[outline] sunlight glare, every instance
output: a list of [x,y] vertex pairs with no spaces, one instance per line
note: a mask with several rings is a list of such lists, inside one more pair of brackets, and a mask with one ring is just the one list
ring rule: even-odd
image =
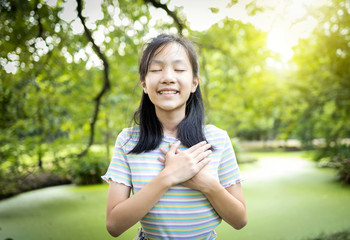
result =
[[[230,8],[226,7],[229,0],[219,0],[217,1],[203,0],[199,6],[195,1],[177,0],[171,0],[170,5],[182,7],[185,14],[190,25],[193,30],[201,31],[206,30],[216,23],[227,17],[247,23],[253,24],[256,28],[260,29],[268,34],[267,39],[267,47],[271,50],[279,54],[282,65],[286,65],[293,55],[292,47],[297,44],[299,39],[308,37],[318,22],[316,19],[308,15],[308,10],[325,4],[327,0],[292,0],[288,1],[268,0],[256,0],[255,4],[265,10],[251,16],[247,14],[246,6],[252,2],[251,0],[240,0]],[[220,10],[216,13],[212,13],[210,10],[211,6]]]
[[292,36],[290,36],[290,32],[286,29],[281,27],[271,30],[268,34],[267,43],[267,47],[271,50],[275,51],[281,55],[282,59],[289,60],[293,55],[293,51],[291,48],[292,44],[291,43]]
[[308,16],[307,8],[313,8],[325,3],[322,1],[292,0],[290,5],[286,7],[285,15],[280,16],[276,18],[272,26],[270,31],[268,31],[267,47],[271,50],[277,53],[281,56],[281,61],[286,62],[291,59],[294,53],[292,49],[298,42],[299,38],[307,38],[317,24],[317,21],[314,17]]

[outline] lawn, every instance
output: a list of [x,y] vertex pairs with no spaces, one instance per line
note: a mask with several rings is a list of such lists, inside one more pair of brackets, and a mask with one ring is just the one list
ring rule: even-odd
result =
[[[329,169],[317,169],[311,161],[302,159],[304,155],[297,153],[269,154],[255,155],[261,159],[257,162],[249,165],[244,164],[240,167],[246,179],[243,183],[242,182],[247,203],[248,217],[248,224],[243,230],[236,231],[223,222],[217,229],[219,240],[230,240],[234,239],[255,240],[303,239],[317,236],[321,233],[330,233],[350,228],[350,187],[342,185],[335,181],[335,173]],[[48,239],[56,240],[83,239],[114,239],[108,235],[105,226],[105,205],[108,185],[103,185],[81,186],[77,187],[72,185],[54,187],[28,192],[0,202],[0,240],[11,238],[15,240],[23,239],[27,240]],[[132,239],[136,234],[138,226],[134,226],[122,235],[119,239]]]

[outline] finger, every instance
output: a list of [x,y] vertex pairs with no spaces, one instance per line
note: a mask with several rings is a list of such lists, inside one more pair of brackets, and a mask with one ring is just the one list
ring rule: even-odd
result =
[[192,152],[192,156],[195,157],[196,157],[200,154],[206,151],[211,148],[211,144],[205,144],[205,145],[200,147],[194,151]]
[[168,150],[161,148],[160,147],[160,151],[165,155],[167,154],[169,150]]
[[165,163],[165,158],[163,156],[159,156],[158,159],[160,162]]
[[187,152],[191,153],[195,151],[199,148],[206,144],[208,142],[205,141],[201,141],[203,142],[200,142],[186,150]]
[[209,158],[205,158],[205,159],[199,162],[198,161],[197,168],[198,166],[198,171],[199,171],[209,164],[210,160]]
[[201,153],[197,155],[194,159],[194,160],[198,162],[203,161],[205,160],[203,159],[206,159],[212,152],[211,150],[207,150],[207,151]]
[[180,144],[180,141],[178,141],[175,143],[170,145],[170,149],[169,149],[168,153],[171,153],[175,154]]

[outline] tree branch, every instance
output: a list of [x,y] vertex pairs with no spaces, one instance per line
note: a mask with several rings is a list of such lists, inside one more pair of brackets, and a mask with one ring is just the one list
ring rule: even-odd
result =
[[36,37],[40,37],[45,40],[44,31],[43,26],[41,21],[41,17],[39,13],[38,4],[39,4],[39,0],[36,0],[35,3],[34,12],[36,13],[38,25],[39,30],[38,31],[38,36]]
[[167,14],[171,17],[172,17],[176,24],[180,35],[182,36],[183,34],[184,24],[179,18],[176,14],[175,12],[169,10],[168,6],[165,4],[160,3],[155,0],[144,0],[145,3],[151,3],[154,7],[159,8],[160,8],[166,11]]
[[101,100],[104,94],[110,89],[109,70],[109,64],[107,59],[102,52],[100,48],[96,44],[89,29],[86,26],[85,19],[82,15],[82,0],[77,0],[77,8],[78,16],[81,21],[84,28],[84,33],[88,40],[92,43],[93,49],[100,59],[102,60],[104,68],[103,74],[104,82],[101,90],[98,94],[93,100],[95,101],[95,106],[92,118],[90,122],[90,136],[89,141],[87,147],[77,156],[80,157],[86,155],[90,147],[93,143],[94,141],[95,125],[98,118],[99,109],[100,109]]

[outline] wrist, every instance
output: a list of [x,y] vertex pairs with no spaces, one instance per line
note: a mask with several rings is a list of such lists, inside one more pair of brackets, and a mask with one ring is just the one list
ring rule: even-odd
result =
[[224,189],[220,183],[218,182],[220,181],[212,181],[211,183],[206,186],[206,187],[202,189],[204,190],[201,190],[202,193],[207,196],[214,195],[219,192],[223,190],[224,190]]
[[162,184],[164,184],[165,187],[169,188],[177,184],[175,180],[171,176],[171,174],[169,174],[165,171],[163,169],[162,173],[161,171],[157,177]]

